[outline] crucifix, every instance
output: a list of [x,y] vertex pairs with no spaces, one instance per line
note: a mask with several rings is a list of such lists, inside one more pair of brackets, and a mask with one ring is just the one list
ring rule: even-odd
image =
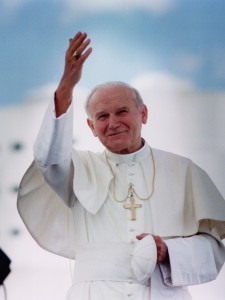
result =
[[124,208],[126,209],[130,209],[131,211],[131,220],[136,220],[136,208],[140,208],[143,206],[140,204],[135,204],[135,200],[133,194],[133,192],[130,192],[130,203],[128,204],[124,204]]

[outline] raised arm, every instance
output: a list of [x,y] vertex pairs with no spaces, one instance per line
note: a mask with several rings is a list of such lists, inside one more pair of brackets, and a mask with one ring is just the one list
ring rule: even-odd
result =
[[58,87],[55,94],[55,105],[56,117],[60,116],[66,112],[72,101],[72,96],[74,87],[79,81],[81,77],[83,65],[86,60],[92,51],[92,48],[87,46],[90,44],[90,38],[87,39],[87,34],[85,33],[78,32],[74,38],[70,39],[70,43],[68,48],[66,52],[64,72]]
[[[46,112],[38,135],[33,147],[35,160],[39,169],[42,173],[46,181],[66,203],[70,203],[71,177],[72,168],[71,159],[72,150],[73,128],[73,113],[72,108],[68,109],[71,103],[73,90],[75,86],[79,81],[81,77],[82,69],[84,63],[92,51],[91,47],[87,48],[90,43],[90,39],[87,39],[87,34],[78,32],[70,42],[69,46],[66,52],[64,73],[55,94],[55,104],[52,100]],[[59,118],[62,114],[63,116]]]

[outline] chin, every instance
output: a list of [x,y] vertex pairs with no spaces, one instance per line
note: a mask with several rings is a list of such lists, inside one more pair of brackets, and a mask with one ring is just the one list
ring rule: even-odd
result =
[[125,154],[129,153],[129,146],[122,144],[124,145],[119,144],[121,145],[115,145],[115,144],[112,146],[109,145],[105,147],[110,151],[114,153],[121,154]]
[[109,140],[105,141],[104,146],[110,151],[114,153],[122,154],[129,153],[128,149],[131,147],[130,141],[127,141],[126,137],[125,136],[121,137],[123,136],[113,136],[115,137],[108,139]]

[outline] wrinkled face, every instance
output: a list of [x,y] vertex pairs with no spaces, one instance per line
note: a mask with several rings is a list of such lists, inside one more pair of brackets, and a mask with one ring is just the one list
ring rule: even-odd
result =
[[147,122],[147,107],[145,106],[139,107],[134,97],[132,90],[123,86],[115,86],[113,87],[106,87],[96,90],[89,101],[89,109],[91,116],[87,121],[89,126],[93,132],[94,136],[98,137],[102,144],[109,150],[114,153],[123,154],[131,153],[140,149],[142,145],[141,136],[141,126]]

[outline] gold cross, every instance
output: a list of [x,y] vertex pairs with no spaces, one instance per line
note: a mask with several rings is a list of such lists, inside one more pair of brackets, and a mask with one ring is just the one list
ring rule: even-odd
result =
[[124,204],[124,208],[126,209],[130,209],[131,211],[131,220],[136,220],[136,208],[140,208],[143,206],[140,204],[135,204],[135,200],[133,196],[133,194],[131,191],[130,199],[130,203],[128,204]]

